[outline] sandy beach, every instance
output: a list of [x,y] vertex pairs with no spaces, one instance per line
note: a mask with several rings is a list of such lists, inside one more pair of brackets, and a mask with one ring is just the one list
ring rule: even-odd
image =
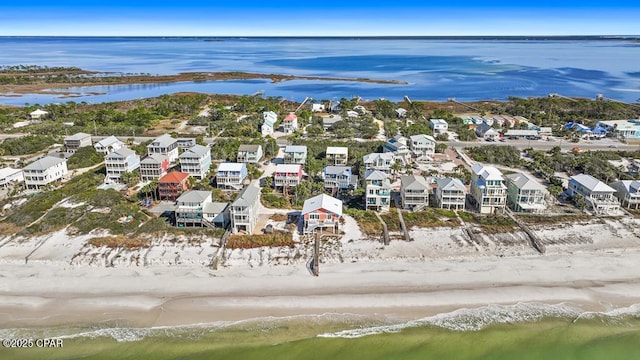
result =
[[[567,303],[587,311],[609,311],[640,303],[640,273],[636,270],[640,259],[635,219],[596,220],[554,229],[539,230],[547,242],[547,255],[536,254],[517,234],[510,234],[509,241],[501,241],[499,236],[483,237],[487,243],[471,245],[462,243],[460,229],[412,230],[413,242],[395,241],[386,247],[375,241],[346,236],[337,244],[327,245],[318,277],[312,277],[306,267],[307,253],[305,249],[275,249],[227,250],[224,265],[215,271],[204,265],[216,249],[208,244],[193,246],[158,243],[164,250],[147,250],[149,266],[140,266],[130,261],[114,262],[107,268],[103,263],[78,261],[78,253],[83,253],[85,238],[71,238],[61,233],[42,239],[5,240],[0,248],[0,322],[5,328],[100,323],[139,327],[179,325],[328,313],[357,314],[390,322],[410,320],[463,308],[475,308],[492,304],[540,303],[553,304]],[[296,250],[301,259],[284,264],[278,257]],[[175,254],[181,248],[181,261],[173,262]],[[118,253],[118,258],[129,259],[130,255]],[[151,259],[153,252],[165,258]],[[28,263],[24,259],[24,254],[31,254]]]

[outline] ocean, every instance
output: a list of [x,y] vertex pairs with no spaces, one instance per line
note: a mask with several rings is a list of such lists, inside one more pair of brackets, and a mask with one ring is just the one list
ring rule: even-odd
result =
[[640,359],[640,320],[637,306],[608,313],[592,313],[579,311],[567,305],[518,304],[508,306],[492,305],[476,309],[465,309],[398,324],[369,320],[361,316],[341,314],[258,319],[240,322],[225,322],[174,327],[141,328],[109,327],[105,324],[73,328],[25,329],[12,329],[0,330],[0,339],[8,337],[62,339],[63,348],[28,348],[14,349],[0,348],[0,357],[7,359],[218,359],[293,359],[297,360],[314,359],[451,359],[536,360],[543,359],[566,360],[619,360]]
[[405,95],[415,100],[443,101],[452,98],[462,101],[505,100],[509,97],[547,96],[550,92],[572,97],[596,98],[597,93],[614,100],[636,102],[640,96],[640,71],[637,60],[640,54],[640,42],[632,39],[541,39],[497,38],[493,39],[353,38],[220,38],[213,40],[205,38],[182,38],[0,37],[0,65],[74,66],[100,72],[174,74],[182,72],[233,71],[350,78],[366,78],[404,81],[408,84],[384,84],[338,81],[300,80],[273,83],[269,80],[188,82],[134,85],[90,86],[70,89],[78,94],[69,98],[54,94],[29,94],[18,97],[0,91],[0,104],[18,105],[72,101],[94,103],[135,99],[185,91],[232,94],[252,94],[263,92],[265,96],[280,97],[300,102],[306,97],[329,100],[359,96],[368,100],[383,98],[399,102]]

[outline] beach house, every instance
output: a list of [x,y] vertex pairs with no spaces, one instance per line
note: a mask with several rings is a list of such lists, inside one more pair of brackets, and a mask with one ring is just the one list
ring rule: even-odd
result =
[[330,230],[333,233],[339,233],[341,227],[342,213],[342,201],[325,194],[321,194],[306,200],[305,200],[301,214],[301,226],[303,234],[312,234],[321,231],[326,231]]
[[349,189],[350,187],[355,188],[357,184],[357,177],[352,174],[351,167],[345,166],[326,166],[323,172],[324,186],[326,191],[336,195],[340,189],[341,190]]
[[507,189],[503,175],[499,170],[492,166],[486,166],[480,163],[473,164],[472,171],[471,196],[479,212],[483,214],[490,214],[494,213],[498,210],[504,209],[506,205],[506,201]]
[[290,145],[285,147],[284,152],[284,164],[299,164],[303,165],[306,163],[307,153],[307,147],[299,145]]
[[340,166],[346,166],[348,162],[348,147],[327,147],[326,152],[327,165]]
[[114,136],[112,135],[101,140],[95,143],[94,147],[97,152],[107,156],[111,152],[119,149],[124,147],[124,143]]
[[286,134],[292,133],[298,130],[298,119],[295,113],[291,112],[282,120],[282,124],[283,132]]
[[169,158],[170,162],[176,161],[178,157],[178,143],[176,139],[167,134],[165,134],[155,139],[149,144],[147,146],[148,151],[148,155],[157,154],[164,155]]
[[40,109],[36,109],[36,110],[29,113],[30,119],[33,120],[40,120],[45,117],[50,113],[48,112]]
[[4,188],[24,181],[24,174],[22,169],[16,169],[9,167],[0,168],[0,188]]
[[613,183],[609,186],[616,190],[616,196],[619,201],[623,207],[630,209],[636,209],[640,208],[640,181],[636,180],[622,180]]
[[263,112],[263,122],[261,125],[261,133],[263,137],[265,137],[273,134],[274,132],[275,123],[277,122],[277,115],[275,112],[271,111],[265,111],[267,112]]
[[376,170],[367,170],[365,173],[365,181],[366,185],[365,194],[365,210],[370,210],[382,212],[389,211],[391,195],[391,186],[386,173]]
[[366,170],[376,170],[384,172],[386,174],[390,174],[392,167],[395,162],[395,159],[393,153],[371,153],[363,156],[363,163]]
[[83,147],[92,146],[92,140],[90,134],[82,133],[77,133],[70,136],[64,136],[64,141],[65,151],[68,153],[75,153],[78,149]]
[[434,191],[434,203],[440,208],[454,210],[464,210],[466,201],[466,188],[460,179],[459,179],[449,177],[447,178],[438,179],[436,183],[436,187]]
[[260,198],[261,190],[256,186],[252,185],[248,185],[239,193],[235,200],[231,205],[230,211],[231,223],[231,232],[236,233],[243,232],[249,234],[253,233],[258,220],[258,209],[260,202]]
[[257,164],[262,158],[263,154],[263,150],[261,145],[240,145],[238,149],[236,162],[240,163]]
[[475,130],[476,136],[485,140],[486,141],[496,141],[499,137],[500,135],[498,131],[494,130],[492,126],[486,122],[482,122],[482,123],[476,126]]
[[38,190],[42,187],[62,179],[68,172],[66,159],[52,156],[47,156],[35,161],[23,168],[23,173],[26,189]]
[[438,134],[445,133],[448,131],[448,123],[443,119],[430,119],[429,124],[431,129],[433,129],[434,134]]
[[217,188],[228,190],[238,190],[242,189],[244,182],[248,175],[247,165],[243,163],[220,163],[217,169],[216,178]]
[[436,140],[432,136],[423,134],[419,134],[410,136],[410,140],[409,144],[410,149],[413,154],[413,156],[419,160],[422,159],[431,159],[435,152]]
[[190,190],[179,196],[176,201],[175,216],[176,226],[181,227],[189,227],[194,226],[214,228],[219,227],[225,228],[229,221],[229,203],[220,203],[212,201],[212,196],[210,191]]
[[545,187],[526,174],[520,173],[514,173],[505,176],[507,191],[507,200],[510,208],[517,212],[521,212],[538,213],[544,211],[546,208],[545,198],[548,193]]
[[407,210],[416,211],[426,208],[429,204],[429,192],[430,188],[429,184],[423,176],[401,176],[401,186],[400,190],[401,198],[402,208]]
[[166,156],[159,154],[152,154],[144,157],[140,162],[140,178],[142,182],[157,180],[166,174],[169,168],[170,163],[168,158]]
[[189,174],[177,171],[172,171],[162,177],[158,180],[158,196],[160,200],[170,200],[175,201],[181,194],[189,189]]
[[581,198],[585,200],[589,208],[597,214],[607,214],[616,212],[620,209],[620,204],[615,196],[616,190],[603,182],[587,174],[578,174],[580,175],[571,176],[568,183],[567,194],[577,200]]
[[274,187],[283,189],[283,192],[285,187],[288,188],[294,187],[300,184],[302,180],[302,165],[298,164],[277,164],[274,173]]
[[594,130],[599,128],[603,129],[617,138],[622,139],[628,142],[635,143],[640,142],[640,119],[632,119],[630,120],[620,120],[600,121],[595,124]]
[[180,168],[182,172],[186,172],[190,174],[190,176],[201,179],[205,178],[210,169],[212,161],[210,148],[208,146],[196,145],[185,150],[179,157]]
[[392,138],[387,140],[383,146],[383,153],[391,153],[394,155],[394,159],[399,162],[403,165],[411,163],[411,151],[408,146],[408,139],[405,137],[398,134]]
[[124,147],[112,152],[105,156],[106,178],[104,180],[114,182],[122,182],[122,174],[132,172],[140,167],[140,157],[131,149]]

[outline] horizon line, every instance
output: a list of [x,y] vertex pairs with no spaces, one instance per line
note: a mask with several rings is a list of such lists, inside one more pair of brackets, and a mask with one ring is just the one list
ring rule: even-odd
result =
[[438,39],[480,39],[484,38],[501,39],[524,39],[528,38],[539,39],[546,39],[550,38],[557,39],[613,39],[639,39],[640,35],[620,34],[584,34],[562,35],[538,35],[534,34],[512,35],[498,35],[487,34],[483,35],[258,35],[162,35],[0,35],[0,38],[189,38],[236,39],[240,38],[261,39],[271,38],[294,39],[325,39],[329,38],[338,39]]

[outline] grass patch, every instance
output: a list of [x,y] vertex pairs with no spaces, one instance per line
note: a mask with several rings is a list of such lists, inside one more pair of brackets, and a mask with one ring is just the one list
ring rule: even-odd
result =
[[281,209],[286,208],[290,208],[291,205],[288,199],[282,196],[282,194],[278,194],[274,192],[262,192],[261,199],[262,203],[265,207]]
[[518,219],[522,220],[524,222],[529,225],[547,225],[572,223],[575,222],[589,220],[594,217],[589,215],[583,214],[576,214],[574,215],[556,215],[552,216],[530,215],[517,215]]
[[232,249],[247,249],[261,247],[265,246],[270,247],[281,247],[285,246],[292,247],[295,245],[292,234],[290,232],[276,231],[272,234],[248,235],[230,235],[227,240],[226,247]]
[[212,228],[191,227],[183,228],[178,228],[170,225],[166,220],[159,218],[154,218],[147,221],[137,229],[136,234],[140,235],[145,234],[160,234],[183,235],[187,236],[190,235],[205,235],[217,238],[221,238],[225,231],[224,229],[220,228],[210,229]]
[[502,233],[508,233],[512,232],[518,228],[515,222],[510,218],[506,216],[486,215],[472,214],[473,219],[468,222],[481,226],[483,232],[491,234]]
[[400,224],[399,218],[397,212],[398,210],[395,208],[391,208],[389,212],[385,214],[380,214],[380,216],[386,224],[389,232],[397,232],[402,230]]
[[59,188],[54,190],[41,192],[34,195],[25,203],[7,216],[6,221],[10,222],[20,227],[27,225],[39,218],[43,215],[57,203],[67,197],[88,191],[89,189],[94,190],[96,186],[102,182],[102,176],[93,172],[88,172],[71,180]]
[[98,164],[104,160],[104,155],[99,153],[95,150],[93,146],[86,146],[81,148],[80,148],[72,155],[67,159],[67,166],[69,170],[89,167]]
[[129,249],[130,250],[150,247],[150,241],[147,239],[143,239],[139,237],[132,237],[120,235],[121,236],[116,236],[96,237],[89,240],[88,243],[89,244],[96,247],[121,248]]
[[444,209],[437,209],[429,208],[424,210],[415,212],[403,212],[405,223],[408,229],[415,227],[421,228],[438,227],[458,227],[460,224],[453,211]]
[[84,215],[86,211],[86,206],[78,206],[73,208],[58,207],[47,212],[45,216],[41,220],[19,232],[19,235],[25,235],[25,236],[41,234],[57,231],[76,221]]
[[380,236],[383,230],[382,225],[373,212],[356,209],[348,209],[344,212],[348,215],[352,216],[357,222],[362,232],[369,236]]

